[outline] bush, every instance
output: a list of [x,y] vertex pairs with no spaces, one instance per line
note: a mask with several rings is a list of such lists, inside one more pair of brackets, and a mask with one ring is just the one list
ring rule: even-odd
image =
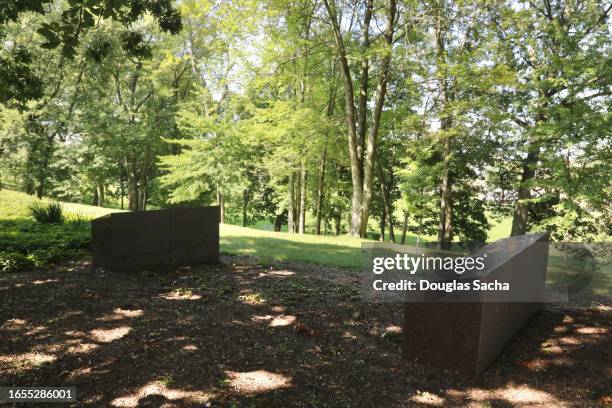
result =
[[80,213],[72,214],[69,213],[68,215],[65,219],[65,221],[69,221],[68,222],[78,226],[89,225],[91,221],[91,217],[88,217],[82,213],[78,212]]
[[37,222],[46,224],[59,223],[63,223],[64,221],[63,208],[59,202],[53,202],[45,204],[37,202],[32,204],[29,208],[30,212],[33,217]]
[[21,253],[0,251],[0,272],[7,273],[15,272],[31,267],[34,263],[27,257]]
[[21,193],[2,191],[0,195],[0,273],[13,273],[34,268],[43,268],[55,263],[81,256],[86,255],[91,247],[90,224],[88,218],[82,214],[72,215],[62,204],[39,200]]
[[15,272],[35,267],[43,267],[67,259],[87,253],[91,249],[90,227],[89,223],[74,221],[67,219],[61,224],[44,224],[28,219],[21,219],[9,220],[0,218],[0,272]]

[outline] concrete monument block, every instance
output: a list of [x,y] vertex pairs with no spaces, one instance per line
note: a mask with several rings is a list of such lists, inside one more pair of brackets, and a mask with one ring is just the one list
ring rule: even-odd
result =
[[181,208],[139,212],[113,213],[93,220],[91,224],[93,255],[93,265],[120,271],[127,271],[166,265],[180,265],[219,262],[219,227],[220,215],[218,206],[199,208]]
[[462,281],[478,279],[485,282],[503,281],[509,283],[512,291],[506,294],[498,292],[470,292],[464,295],[455,293],[425,301],[405,303],[403,352],[406,358],[433,365],[474,375],[482,373],[488,364],[496,358],[516,333],[530,317],[542,309],[548,256],[548,234],[542,233],[507,238],[488,245],[471,256],[480,256],[486,253],[488,261],[485,269],[472,276],[461,277]]

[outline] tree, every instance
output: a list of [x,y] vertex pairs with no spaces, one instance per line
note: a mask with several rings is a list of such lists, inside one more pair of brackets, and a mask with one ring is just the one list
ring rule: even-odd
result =
[[[130,0],[122,2],[99,0],[61,2],[61,12],[57,11],[53,0],[18,0],[0,2],[0,39],[4,39],[7,24],[16,21],[26,13],[34,13],[48,18],[38,19],[37,33],[46,39],[39,46],[44,49],[51,50],[60,47],[62,59],[59,64],[61,69],[65,60],[75,56],[79,43],[86,34],[103,20],[115,20],[127,27],[138,21],[142,16],[148,13],[154,17],[164,32],[177,33],[181,28],[180,14],[173,6],[171,0]],[[32,56],[23,43],[13,42],[8,53],[3,48],[0,54],[0,103],[12,102],[23,108],[23,103],[29,100],[37,99],[42,96],[43,79],[31,69]],[[126,36],[123,40],[123,47],[129,51],[139,47],[139,43],[134,41],[134,36]]]
[[[577,166],[573,161],[581,162],[597,150],[595,146],[605,146],[605,133],[601,127],[608,103],[606,99],[610,94],[610,78],[609,65],[600,62],[609,60],[609,31],[608,20],[612,6],[596,1],[577,2],[573,1],[530,1],[502,8],[496,20],[500,52],[498,56],[516,72],[517,82],[505,93],[508,117],[516,124],[521,154],[519,159],[521,168],[516,185],[517,196],[512,223],[512,235],[524,234],[530,229],[529,206],[551,194],[567,197],[567,205],[574,208],[598,205],[599,200],[592,201],[588,194],[578,193],[577,186],[564,183],[553,186],[546,180],[551,169],[556,174],[552,179],[561,181],[563,172],[573,173]],[[596,191],[601,191],[600,176],[591,178],[597,186]],[[607,149],[603,148],[596,160],[604,159]],[[582,183],[589,183],[588,179],[582,179]]]
[[[372,18],[375,11],[373,0],[366,0],[365,4],[356,6],[360,10],[361,28],[359,89],[357,107],[355,103],[356,87],[348,57],[349,53],[347,45],[348,40],[342,33],[344,15],[334,0],[323,1],[329,19],[344,85],[346,120],[349,154],[351,165],[352,201],[350,235],[364,236],[366,232],[375,169],[376,149],[380,120],[385,100],[391,62],[396,24],[397,5],[395,0],[389,0],[382,9],[386,16],[386,23],[380,41],[371,40]],[[366,138],[367,127],[368,83],[370,76],[370,55],[380,55],[380,64],[369,130]]]

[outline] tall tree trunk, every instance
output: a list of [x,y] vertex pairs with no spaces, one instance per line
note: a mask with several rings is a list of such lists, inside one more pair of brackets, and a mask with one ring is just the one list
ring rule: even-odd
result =
[[54,140],[56,135],[47,133],[46,138],[46,143],[43,147],[44,151],[43,162],[40,169],[38,180],[38,185],[36,190],[37,198],[42,199],[44,195],[46,186],[47,171],[51,158]]
[[408,223],[408,212],[406,211],[404,211],[404,216],[402,228],[401,243],[403,245],[405,244],[406,238],[407,229]]
[[248,189],[245,188],[243,191],[243,195],[242,216],[242,226],[246,228],[248,221],[247,217],[248,199]]
[[335,235],[340,235],[341,233],[341,213],[338,212],[335,217],[334,219],[335,223]]
[[440,249],[449,249],[452,241],[452,204],[450,195],[449,171],[447,167],[443,171],[440,196],[440,212],[439,217],[438,240]]
[[348,62],[347,54],[341,32],[337,14],[336,6],[334,0],[323,0],[326,9],[331,21],[337,53],[345,89],[345,120],[346,118],[350,161],[351,165],[352,198],[351,201],[351,219],[349,233],[354,236],[360,236],[361,230],[363,191],[362,162],[358,151],[358,140],[356,120],[357,120],[357,113],[355,108],[354,87]]
[[453,215],[451,193],[451,184],[449,170],[450,145],[451,142],[449,137],[445,135],[444,139],[443,156],[445,161],[440,188],[440,210],[439,217],[438,242],[440,249],[449,249],[452,241],[453,225]]
[[[350,227],[350,234],[354,236],[364,236],[367,229],[373,177],[373,168],[375,161],[375,150],[380,122],[380,118],[385,97],[392,50],[395,16],[397,6],[395,0],[389,0],[387,19],[387,25],[383,34],[387,48],[387,52],[382,58],[380,72],[372,116],[372,121],[365,145],[365,151],[358,132],[366,126],[358,127],[358,123],[362,123],[363,118],[355,107],[354,86],[337,12],[335,0],[322,0],[330,19],[337,53],[345,89],[345,102],[347,130],[351,168],[352,195]],[[362,74],[368,74],[367,65],[362,65]],[[366,10],[364,22],[368,15],[370,8],[366,4]],[[364,45],[369,41],[367,32]],[[368,97],[361,92],[360,97]],[[362,86],[367,76],[362,79]]]
[[146,211],[146,206],[147,196],[146,194],[147,190],[147,186],[145,182],[142,183],[142,184],[137,187],[139,187],[138,192],[138,210],[141,211]]
[[386,219],[388,220],[389,236],[391,242],[395,243],[395,237],[393,223],[393,210],[390,201],[390,195],[388,190],[386,187],[385,179],[382,164],[378,160],[377,165],[380,185],[381,195],[384,211],[386,215]]
[[[523,235],[527,232],[528,218],[528,209],[527,202],[531,197],[531,188],[530,184],[535,177],[537,164],[540,153],[540,145],[538,141],[531,136],[527,141],[527,155],[522,163],[522,171],[521,178],[517,193],[518,197],[514,211],[511,236]],[[541,123],[547,121],[548,116],[545,110],[548,106],[547,98],[551,96],[544,91],[540,91],[540,96],[544,101],[536,118],[536,126]]]
[[528,214],[528,210],[526,200],[531,199],[531,190],[529,184],[535,177],[535,169],[539,156],[539,146],[535,141],[531,140],[528,143],[528,153],[522,164],[522,171],[520,183],[518,189],[518,199],[515,206],[512,225],[511,236],[523,235],[527,232]]
[[[327,135],[324,143],[322,155],[319,167],[317,197],[316,214],[315,233],[320,236],[321,233],[321,221],[324,203],[325,172],[326,170],[327,146],[327,139],[328,135]],[[328,118],[332,117],[334,113],[336,101],[336,92],[337,92],[335,83],[333,83],[330,90],[327,106],[327,111],[326,113]],[[332,77],[335,77],[336,69],[336,60],[332,60],[331,73]]]
[[293,233],[298,233],[299,229],[300,207],[300,203],[301,179],[300,172],[296,172],[293,177],[294,177],[293,202],[293,217],[294,223]]
[[301,235],[305,233],[305,224],[306,202],[306,180],[307,174],[305,165],[302,161],[301,165],[300,176],[300,192],[299,215],[299,229],[298,231]]
[[130,168],[128,171],[127,179],[128,199],[128,211],[137,211],[140,209],[139,200],[139,195],[137,178],[134,169]]
[[367,228],[372,191],[377,140],[380,126],[380,121],[385,99],[391,61],[392,51],[393,47],[394,27],[397,5],[395,0],[389,0],[389,4],[387,12],[387,23],[383,35],[385,39],[386,51],[382,59],[380,71],[374,101],[370,129],[367,137],[364,168],[363,187],[363,202],[361,208],[361,231],[360,236],[365,236]]
[[360,85],[358,101],[357,123],[358,143],[358,152],[359,160],[363,162],[365,139],[367,128],[367,112],[368,94],[369,72],[369,58],[367,55],[368,48],[370,44],[369,32],[373,9],[373,0],[366,0],[362,32],[362,37],[360,50],[361,54],[361,62]]
[[39,183],[36,190],[36,195],[38,199],[42,199],[43,198],[44,190],[44,180],[45,179],[41,178],[39,179]]
[[99,201],[98,198],[98,189],[96,185],[94,185],[93,188],[93,194],[92,205],[97,206]]
[[441,103],[440,110],[441,113],[440,118],[441,126],[443,167],[440,188],[440,203],[438,237],[438,244],[441,249],[449,249],[452,241],[453,219],[451,192],[450,160],[451,148],[451,140],[448,132],[452,126],[450,114],[447,110],[450,98],[449,92],[448,75],[446,68],[447,53],[445,41],[446,29],[443,25],[444,23],[444,5],[441,1],[436,8],[435,25],[436,49],[436,59],[438,82]]
[[36,194],[38,199],[42,199],[45,192],[45,188],[47,168],[48,167],[49,155],[46,151],[45,153],[44,159],[41,170],[40,171],[38,179],[38,185],[36,189]]
[[217,186],[217,204],[219,205],[220,211],[220,223],[223,224],[225,223],[225,219],[224,200],[224,195],[219,186]]
[[105,191],[104,184],[99,183],[96,188],[97,196],[97,200],[96,205],[102,208],[105,204]]
[[294,214],[295,216],[294,207],[295,207],[294,200],[294,186],[295,188],[294,172],[292,171],[289,176],[288,187],[288,193],[287,197],[288,199],[287,203],[288,219],[288,232],[293,234],[294,230],[295,221]]
[[380,223],[380,233],[379,240],[380,242],[384,242],[385,240],[385,236],[386,216],[386,212],[384,208],[383,209],[381,214]]
[[324,193],[325,170],[326,160],[327,147],[325,145],[323,151],[319,168],[318,182],[317,193],[316,216],[315,227],[315,233],[320,236],[321,233],[321,220],[323,207]]
[[125,187],[124,182],[125,184],[125,179],[123,173],[120,176],[120,209],[123,210],[124,208],[124,201],[125,191]]
[[278,214],[275,216],[274,227],[274,231],[276,232],[280,232],[282,227],[282,214]]

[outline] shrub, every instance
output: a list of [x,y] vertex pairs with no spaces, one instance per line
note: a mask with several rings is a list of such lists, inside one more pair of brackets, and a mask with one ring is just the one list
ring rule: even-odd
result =
[[55,223],[63,223],[64,220],[63,209],[59,202],[53,202],[45,204],[43,203],[36,202],[29,207],[31,214],[36,221],[40,223],[48,224]]
[[0,251],[0,272],[7,273],[16,272],[27,268],[33,266],[33,262],[27,257],[21,253]]
[[91,221],[91,217],[89,217],[80,212],[78,213],[70,213],[65,217],[65,221],[67,221],[71,223],[80,227],[84,225],[89,225]]

